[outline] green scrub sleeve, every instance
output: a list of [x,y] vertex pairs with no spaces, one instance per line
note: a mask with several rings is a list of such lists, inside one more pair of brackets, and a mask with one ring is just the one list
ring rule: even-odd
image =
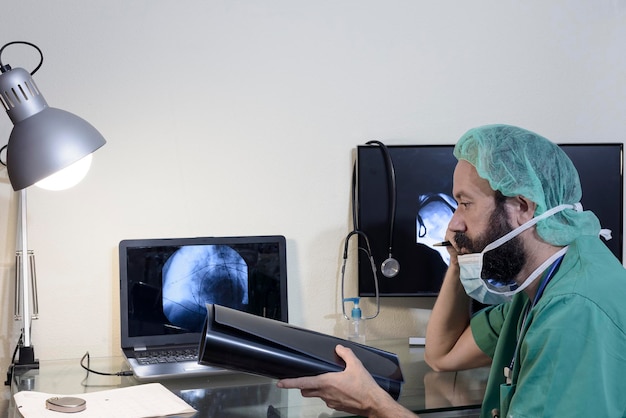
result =
[[470,323],[473,337],[476,343],[481,350],[490,357],[493,358],[496,346],[504,321],[509,304],[501,304],[485,308],[473,316]]

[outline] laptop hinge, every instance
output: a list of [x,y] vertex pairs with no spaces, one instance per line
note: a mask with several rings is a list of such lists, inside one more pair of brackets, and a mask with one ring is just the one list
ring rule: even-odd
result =
[[133,349],[135,351],[146,351],[147,349],[148,348],[144,345],[142,346],[134,346]]

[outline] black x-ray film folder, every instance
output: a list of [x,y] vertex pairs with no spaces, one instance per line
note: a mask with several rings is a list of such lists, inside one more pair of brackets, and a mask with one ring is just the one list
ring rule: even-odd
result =
[[218,305],[207,304],[208,313],[199,352],[199,363],[280,379],[316,375],[327,372],[336,372],[344,370],[346,364],[334,353],[337,343],[350,348],[360,360],[378,384],[397,400],[404,382],[397,355],[381,350],[332,336],[298,327],[282,322],[254,315]]

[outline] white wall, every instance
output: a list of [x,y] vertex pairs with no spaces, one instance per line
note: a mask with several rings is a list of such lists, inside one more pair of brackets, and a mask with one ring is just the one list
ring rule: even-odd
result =
[[[288,238],[290,322],[340,336],[339,269],[343,239],[349,228],[349,189],[354,147],[375,138],[390,144],[452,143],[470,127],[488,123],[512,123],[534,130],[558,142],[587,141],[621,142],[626,134],[626,0],[489,1],[391,0],[241,1],[191,0],[183,1],[149,0],[88,2],[80,0],[22,0],[3,3],[0,43],[27,39],[42,48],[46,59],[35,79],[50,105],[77,113],[98,128],[109,142],[96,155],[87,179],[73,189],[58,193],[29,188],[30,247],[37,253],[41,319],[33,324],[33,339],[39,359],[78,358],[88,349],[93,357],[119,353],[117,243],[126,238],[283,234]],[[3,167],[0,171],[0,365],[7,366],[19,331],[12,319],[16,200]],[[416,335],[423,333],[433,299],[384,299],[382,315],[370,325],[370,338]],[[32,70],[37,57],[33,50],[19,46],[6,49],[2,62]],[[0,117],[0,145],[5,143],[13,126],[7,116]]]

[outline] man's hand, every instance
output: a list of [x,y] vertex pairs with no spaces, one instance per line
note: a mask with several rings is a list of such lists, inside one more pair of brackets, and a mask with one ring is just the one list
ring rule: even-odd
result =
[[341,372],[333,372],[311,377],[305,377],[280,380],[276,385],[280,388],[299,388],[303,397],[320,397],[329,408],[339,410],[358,415],[376,417],[396,417],[415,416],[395,402],[388,393],[383,390],[376,382],[351,350],[341,345],[337,345],[336,350],[337,355],[343,359],[346,365],[345,370]]

